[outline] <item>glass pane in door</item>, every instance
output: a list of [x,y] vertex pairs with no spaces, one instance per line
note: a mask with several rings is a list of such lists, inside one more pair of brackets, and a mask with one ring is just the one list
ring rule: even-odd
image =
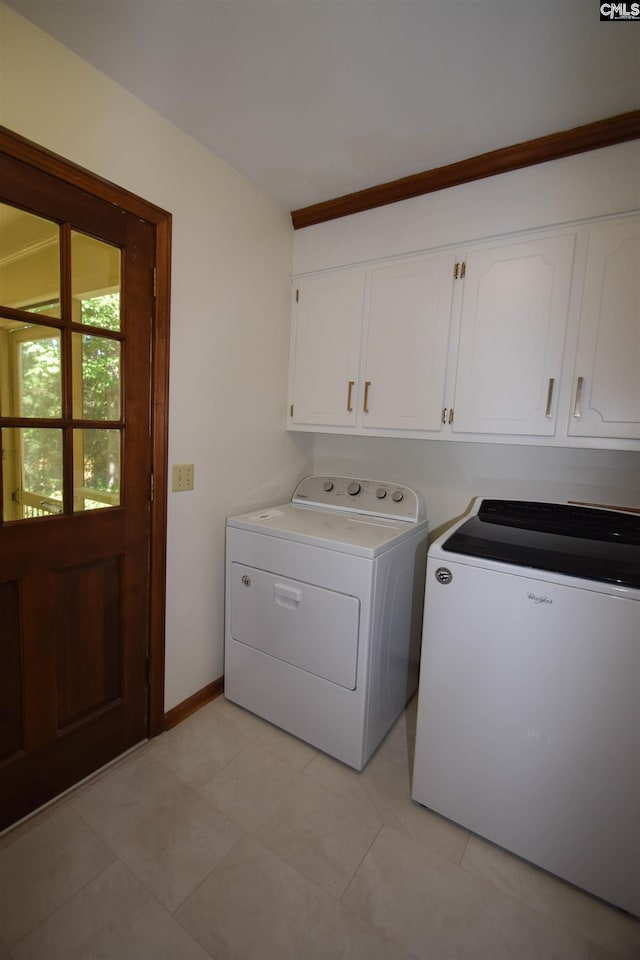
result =
[[73,465],[74,485],[74,511],[94,510],[109,507],[118,506],[120,502],[121,431],[114,429],[75,429],[73,433],[74,461]]
[[5,428],[1,430],[2,444],[3,476],[3,517],[5,521],[29,519],[35,517],[51,516],[62,512],[63,470],[62,429],[42,427],[24,428]]
[[61,339],[59,330],[49,327],[0,318],[0,415],[10,417],[54,418],[62,415],[61,384]]
[[0,303],[11,308],[44,313],[56,317],[60,317],[60,231],[59,224],[0,202]]
[[121,392],[120,341],[92,335],[73,333],[73,414],[76,419],[99,420],[119,420],[121,408],[120,398]]
[[120,248],[73,230],[71,237],[71,269],[74,322],[100,327],[111,330],[119,330],[121,326],[120,310],[121,262],[121,253]]

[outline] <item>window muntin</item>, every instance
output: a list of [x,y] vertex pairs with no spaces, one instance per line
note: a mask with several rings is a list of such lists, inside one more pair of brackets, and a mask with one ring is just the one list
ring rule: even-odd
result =
[[[54,516],[66,510],[78,512],[119,506],[120,502],[123,431],[123,320],[121,311],[122,249],[69,227],[0,203],[0,430],[3,457],[2,518],[4,522]],[[38,314],[38,322],[30,322],[24,314]],[[61,264],[69,276],[61,282]],[[104,430],[95,424],[104,420]]]

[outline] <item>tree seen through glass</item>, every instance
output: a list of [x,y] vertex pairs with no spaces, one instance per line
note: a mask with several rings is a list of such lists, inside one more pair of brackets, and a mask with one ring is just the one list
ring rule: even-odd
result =
[[[117,420],[120,416],[120,342],[93,335],[78,334],[82,339],[82,384],[78,385],[82,395],[82,418],[94,420]],[[20,345],[22,416],[44,418],[60,417],[60,339],[56,336],[25,341]],[[59,431],[26,427],[23,433],[23,482],[25,490],[62,501]],[[114,464],[119,465],[119,430],[84,430],[83,435],[83,484],[86,488],[112,494],[119,494],[119,468],[114,472]],[[89,326],[116,331],[120,326],[120,295],[115,293],[83,300],[81,306],[81,322]],[[107,506],[103,502],[86,501],[85,508]],[[47,312],[44,304],[37,312]]]

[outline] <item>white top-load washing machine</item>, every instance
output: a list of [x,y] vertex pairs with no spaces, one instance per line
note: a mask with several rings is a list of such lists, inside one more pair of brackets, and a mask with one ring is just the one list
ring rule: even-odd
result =
[[535,864],[631,912],[640,915],[640,515],[566,504],[484,499],[476,502],[472,511],[430,546],[428,564],[413,787],[414,799]]
[[288,504],[227,518],[225,661],[224,696],[358,770],[362,769],[417,687],[428,526],[422,501],[417,492],[400,484],[330,476],[312,476],[302,480]]

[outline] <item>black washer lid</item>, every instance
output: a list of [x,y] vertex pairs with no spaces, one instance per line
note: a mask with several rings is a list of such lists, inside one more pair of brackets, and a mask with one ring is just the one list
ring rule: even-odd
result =
[[483,500],[477,514],[465,522],[442,545],[443,550],[581,578],[635,588],[640,587],[640,516],[615,511],[552,503],[505,500]]

